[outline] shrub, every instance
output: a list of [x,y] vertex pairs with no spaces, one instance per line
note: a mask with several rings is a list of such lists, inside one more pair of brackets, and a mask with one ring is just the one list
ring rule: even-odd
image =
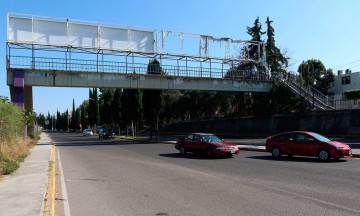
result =
[[24,138],[24,130],[26,124],[31,125],[34,118],[34,112],[26,112],[12,103],[6,98],[0,96],[0,175],[5,174],[9,174],[13,172],[19,168],[19,163],[24,161],[28,154],[31,147],[36,144],[36,140],[33,140],[28,138]]
[[5,157],[2,162],[0,166],[0,167],[1,174],[8,175],[6,174],[10,174],[17,170],[19,167],[19,162],[16,161]]
[[10,141],[3,142],[1,143],[0,162],[0,175],[5,174],[9,174],[13,172],[19,167],[19,163],[24,161],[27,156],[28,156],[29,152],[29,150],[35,145],[34,140],[27,138],[15,138]]
[[348,90],[344,91],[345,96],[349,99],[360,99],[360,89],[356,89],[354,90]]
[[6,98],[0,97],[0,140],[5,141],[7,141],[11,139],[16,137],[21,136],[24,134],[25,123],[24,122],[24,114],[23,110],[7,100]]

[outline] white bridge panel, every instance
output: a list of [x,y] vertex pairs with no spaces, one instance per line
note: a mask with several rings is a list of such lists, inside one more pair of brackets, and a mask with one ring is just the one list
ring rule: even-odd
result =
[[145,52],[153,52],[154,50],[154,34],[153,32],[139,31],[130,30],[130,32],[129,37],[130,35],[129,42],[129,49],[132,50],[140,51]]
[[26,43],[31,43],[32,41],[32,21],[31,19],[17,18],[11,18],[13,19],[9,19],[8,28],[8,40],[13,42]]
[[41,20],[34,20],[33,25],[33,40],[36,44],[57,45],[66,46],[67,38],[67,27],[66,23],[60,22],[53,22]]
[[129,50],[128,34],[128,30],[126,29],[120,29],[109,27],[101,27],[100,31],[101,37],[100,42],[100,46],[106,49],[115,50]]
[[94,48],[98,48],[97,44],[98,32],[98,28],[97,26],[85,25],[79,24],[69,23],[69,29],[68,33],[69,37],[69,45],[77,47]]
[[[266,44],[262,42],[247,41],[225,37],[217,37],[213,36],[171,31],[158,31],[132,27],[109,24],[102,24],[98,22],[83,21],[70,19],[45,17],[33,15],[19,14],[8,14],[8,32],[7,42],[14,43],[22,43],[30,45],[39,45],[69,47],[77,48],[100,49],[112,51],[122,51],[139,53],[154,54],[155,50],[162,54],[204,58],[203,60],[213,59],[223,61],[223,60],[239,62],[242,61],[251,61],[260,62],[261,58],[260,48]],[[249,54],[247,49],[251,46],[257,47],[258,58],[254,59]]]
[[57,18],[52,19],[29,15],[8,15],[8,36],[7,41],[14,43],[21,43],[41,45],[60,46],[70,46],[78,48],[84,48],[103,49],[125,51],[154,53],[154,31],[143,30],[130,27],[126,28],[106,26],[103,26],[98,23],[92,23],[88,22]]

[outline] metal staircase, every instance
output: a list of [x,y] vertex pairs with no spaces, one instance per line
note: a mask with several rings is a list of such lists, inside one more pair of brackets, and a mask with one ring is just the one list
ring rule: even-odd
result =
[[333,110],[335,109],[334,104],[335,106],[334,100],[323,94],[311,86],[302,84],[300,81],[299,77],[291,75],[292,76],[286,77],[282,77],[282,76],[277,79],[278,81],[283,83],[288,86],[293,93],[304,98],[315,108],[319,110]]

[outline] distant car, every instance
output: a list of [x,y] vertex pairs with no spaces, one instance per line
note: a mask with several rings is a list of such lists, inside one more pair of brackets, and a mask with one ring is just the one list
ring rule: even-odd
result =
[[183,137],[178,140],[175,146],[182,156],[188,152],[199,153],[206,153],[209,158],[215,155],[220,156],[230,156],[235,155],[239,153],[239,149],[235,144],[223,141],[222,139],[213,134],[205,133],[191,133]]
[[102,139],[100,138],[104,139],[107,138],[105,139],[113,138],[114,140],[115,136],[115,133],[111,132],[113,131],[106,128],[101,128],[99,131],[99,139]]
[[92,136],[93,134],[92,130],[90,129],[84,129],[83,132],[83,136]]
[[292,131],[278,134],[267,138],[266,143],[266,151],[271,153],[273,157],[279,157],[284,154],[290,156],[296,155],[318,157],[322,161],[326,161],[332,158],[335,160],[342,158],[348,158],[352,157],[352,150],[347,144],[331,140],[319,134],[313,132],[301,131]]

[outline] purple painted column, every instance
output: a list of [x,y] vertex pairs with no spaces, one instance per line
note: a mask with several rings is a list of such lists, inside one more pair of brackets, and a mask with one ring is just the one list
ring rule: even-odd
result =
[[14,95],[13,102],[20,107],[23,107],[24,109],[25,102],[24,83],[24,71],[22,70],[15,70],[13,71],[14,75],[13,77],[14,91]]

